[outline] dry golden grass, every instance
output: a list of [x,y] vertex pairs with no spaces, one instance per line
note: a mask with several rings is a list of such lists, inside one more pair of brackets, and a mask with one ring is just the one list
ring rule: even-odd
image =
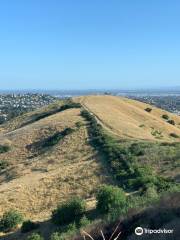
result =
[[[87,207],[89,210],[95,207],[96,201],[93,194],[100,184],[105,183],[112,183],[111,177],[101,163],[100,157],[89,144],[87,129],[84,120],[80,115],[80,109],[70,109],[50,116],[23,127],[34,115],[59,107],[62,103],[60,102],[55,104],[24,115],[17,118],[4,125],[0,131],[0,144],[5,144],[11,146],[11,150],[6,153],[0,154],[0,160],[6,160],[9,164],[7,171],[0,175],[0,215],[12,208],[16,209],[24,214],[26,218],[39,221],[43,221],[49,218],[53,209],[57,206],[58,203],[66,200],[74,195],[81,196],[87,200]],[[109,96],[87,96],[83,97],[75,98],[75,101],[81,102],[84,107],[94,114],[105,129],[123,139],[130,139],[168,141],[180,141],[169,136],[170,133],[177,133],[180,137],[180,117],[146,104],[125,98]],[[58,131],[62,131],[68,127],[77,129],[72,134],[68,135],[56,145],[41,154],[33,155],[33,152],[27,149],[27,145],[31,144],[52,135]],[[54,230],[51,223],[46,221],[39,227],[44,236],[49,236],[50,232]],[[0,237],[0,239],[17,240],[15,239],[23,240],[27,237],[19,232],[8,236]],[[171,125],[161,118],[163,114],[167,114],[172,119],[176,122],[176,126]],[[78,121],[85,124],[78,129],[76,125]],[[147,113],[144,109],[150,107],[153,109],[151,113]],[[160,136],[154,134],[155,130],[161,132]]]
[[14,118],[6,123],[2,125],[1,124],[2,128],[0,128],[0,132],[3,131],[3,132],[12,131],[19,128],[24,125],[29,124],[27,123],[35,118],[35,116],[40,115],[44,113],[51,112],[58,109],[59,108],[64,104],[64,102],[63,100],[59,100],[51,104],[35,110],[30,112],[28,112],[19,116],[15,118]]
[[58,131],[61,131],[68,127],[75,128],[75,123],[79,121],[84,122],[80,115],[80,109],[71,109],[55,114],[46,118],[29,125],[8,133],[2,133],[0,136],[0,144],[7,143],[12,146],[9,152],[0,155],[0,160],[5,160],[10,163],[7,172],[0,175],[0,215],[9,209],[14,208],[23,213],[25,217],[37,220],[43,220],[49,217],[52,210],[56,207],[58,203],[66,200],[74,195],[82,196],[84,198],[89,198],[100,184],[110,181],[110,178],[100,162],[96,153],[88,143],[88,136],[86,126],[83,126],[71,134],[66,136],[63,140],[56,145],[50,148],[45,152],[32,158],[32,153],[27,150],[26,146],[41,139],[49,136]]
[[[175,133],[180,136],[180,117],[176,115],[150,105],[137,101],[121,97],[109,96],[85,96],[83,97],[75,98],[75,101],[82,102],[83,106],[92,112],[106,128],[115,134],[122,138],[133,139],[149,140],[170,141],[179,141],[180,139],[171,137],[170,136],[171,133]],[[174,126],[166,122],[162,117],[163,114],[166,114],[177,123]],[[149,113],[144,110],[148,107],[152,108],[152,111]]]

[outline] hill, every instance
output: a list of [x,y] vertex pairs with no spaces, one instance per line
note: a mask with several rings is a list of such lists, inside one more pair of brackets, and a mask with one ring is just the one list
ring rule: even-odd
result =
[[[78,101],[88,110],[93,113],[102,124],[113,133],[121,138],[130,139],[146,140],[167,141],[179,141],[179,138],[175,139],[172,137],[172,133],[176,133],[180,137],[180,117],[171,113],[147,104],[127,98],[110,96],[86,96],[75,99]],[[174,120],[175,126],[167,122],[170,120]],[[167,120],[162,117],[166,115],[167,117],[168,115],[168,120]],[[148,109],[152,111],[148,112]]]
[[[125,98],[109,96],[84,96],[68,100],[60,101],[32,112],[20,116],[2,125],[0,135],[0,217],[5,212],[11,209],[15,209],[22,213],[28,219],[41,222],[39,231],[48,240],[51,232],[56,228],[49,220],[52,212],[59,203],[66,202],[74,196],[82,197],[86,202],[87,210],[93,212],[93,219],[99,215],[95,212],[96,201],[95,196],[97,191],[102,184],[115,185],[122,188],[127,196],[134,196],[137,201],[150,203],[151,195],[160,197],[162,193],[173,190],[179,182],[180,138],[180,117],[147,104]],[[26,239],[26,236],[18,232],[8,235],[3,233],[1,239]]]
[[[10,147],[9,151],[0,154],[0,162],[7,165],[5,169],[1,169],[0,180],[0,214],[9,209],[14,208],[19,210],[29,218],[39,220],[49,217],[53,208],[60,202],[75,194],[89,198],[97,185],[106,182],[108,178],[107,172],[101,165],[97,154],[87,142],[88,136],[84,120],[80,115],[80,108],[71,108],[58,113],[53,114],[37,121],[29,121],[35,114],[37,115],[37,111],[19,117],[5,125],[3,131],[0,136],[0,145]],[[62,133],[62,137],[53,144],[48,145],[48,141],[56,140],[57,133]],[[42,108],[38,113],[47,113],[47,108]],[[54,105],[48,107],[48,111],[52,109]],[[56,110],[61,106],[61,102],[60,105],[56,105]],[[67,129],[72,129],[68,133]],[[24,125],[27,122],[29,123]]]

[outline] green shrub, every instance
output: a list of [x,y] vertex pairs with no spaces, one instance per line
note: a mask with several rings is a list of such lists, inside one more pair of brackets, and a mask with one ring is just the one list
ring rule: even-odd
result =
[[0,153],[4,153],[9,151],[10,149],[10,147],[6,145],[0,145]]
[[83,216],[79,221],[77,225],[78,228],[84,227],[88,225],[89,223],[90,225],[90,220],[85,216]]
[[0,160],[0,171],[6,169],[8,166],[8,162],[4,160]]
[[54,232],[51,236],[50,240],[63,240],[63,239],[60,234],[59,232]]
[[168,120],[167,122],[170,124],[175,125],[175,121],[173,120]]
[[53,211],[52,216],[52,220],[55,224],[62,225],[68,224],[74,221],[79,221],[79,220],[82,216],[85,211],[85,203],[82,199],[78,198],[73,198],[73,199],[59,206],[58,207],[57,209]]
[[77,124],[75,124],[77,128],[81,128],[79,127],[83,126],[83,123],[79,121],[77,122],[75,123]]
[[152,108],[147,107],[145,110],[145,111],[150,113],[152,110]]
[[23,223],[21,228],[21,232],[24,233],[29,232],[33,230],[38,228],[39,226],[40,225],[29,220],[28,220],[24,222]]
[[121,189],[120,188],[109,185],[103,185],[99,190],[96,197],[97,201],[97,210],[102,214],[107,214],[113,209],[117,209],[125,207],[126,203],[126,197],[124,191]]
[[132,186],[136,188],[145,187],[150,183],[155,184],[157,180],[157,178],[154,172],[151,167],[147,166],[141,167],[143,166],[136,166],[135,169],[134,177],[136,178],[130,180],[129,183]]
[[72,223],[65,226],[61,227],[60,226],[59,232],[54,232],[51,236],[50,240],[63,240],[72,239],[72,236],[76,235],[77,231],[76,224],[74,223]]
[[[73,222],[74,223],[71,223],[61,227],[61,232],[68,235],[68,234],[75,233],[77,230],[77,223]],[[79,223],[79,218],[78,221]]]
[[175,133],[170,133],[170,136],[174,138],[179,138],[179,136]]
[[41,234],[35,233],[31,234],[33,235],[28,236],[27,240],[43,240],[45,239],[41,236],[39,235]]
[[152,185],[148,187],[147,188],[145,192],[144,191],[144,196],[150,199],[150,200],[155,199],[159,198],[158,197],[157,189],[156,186]]
[[0,221],[0,230],[4,232],[7,232],[11,230],[16,228],[18,225],[22,223],[23,219],[22,215],[18,212],[15,210],[11,210],[7,212],[2,216],[2,219]]
[[162,117],[163,119],[168,120],[169,118],[170,117],[166,114],[163,114]]
[[64,226],[60,226],[59,230],[60,232],[61,233],[56,232],[55,234],[54,232],[54,236],[52,233],[52,236],[51,236],[53,240],[63,240],[72,239],[72,236],[75,236],[77,232],[77,228],[76,225],[78,225],[74,222],[72,223]]
[[132,154],[136,156],[142,156],[144,153],[144,151],[143,151],[141,146],[139,144],[135,143],[133,143],[130,147],[130,149],[129,149]]

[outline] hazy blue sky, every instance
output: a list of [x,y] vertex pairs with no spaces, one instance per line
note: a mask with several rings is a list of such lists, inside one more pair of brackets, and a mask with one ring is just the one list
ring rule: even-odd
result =
[[40,88],[47,89],[74,89],[117,88],[122,89],[156,87],[180,86],[180,1],[169,0],[69,0],[0,0],[0,89]]

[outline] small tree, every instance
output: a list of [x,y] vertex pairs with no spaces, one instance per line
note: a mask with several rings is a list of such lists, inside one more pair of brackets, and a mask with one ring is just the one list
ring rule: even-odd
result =
[[122,208],[125,206],[126,202],[126,197],[124,191],[121,189],[120,188],[109,185],[103,185],[99,190],[96,197],[97,201],[97,210],[99,210],[99,212],[103,214],[107,214],[112,210],[116,208]]
[[39,235],[41,234],[35,233],[31,234],[33,235],[28,236],[27,240],[44,240],[44,238]]
[[7,232],[17,227],[19,223],[20,224],[21,224],[23,220],[23,218],[21,214],[15,210],[11,210],[7,212],[2,216],[2,218],[0,222],[0,230],[4,232]]
[[82,216],[85,211],[85,202],[81,199],[76,197],[65,203],[61,205],[55,210],[53,211],[52,216],[52,221],[56,224],[61,225],[68,224],[74,221],[79,221],[79,220]]

